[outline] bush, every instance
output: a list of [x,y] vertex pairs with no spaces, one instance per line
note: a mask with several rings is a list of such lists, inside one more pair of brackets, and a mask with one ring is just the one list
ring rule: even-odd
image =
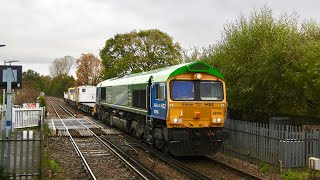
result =
[[263,162],[261,162],[260,165],[260,172],[265,173],[273,171],[274,169],[270,164]]
[[287,169],[289,170],[284,171],[282,174],[282,178],[285,180],[296,180],[294,179],[299,180],[308,179],[308,171],[306,171]]
[[42,96],[40,96],[39,99],[40,107],[45,107],[46,105],[46,99]]

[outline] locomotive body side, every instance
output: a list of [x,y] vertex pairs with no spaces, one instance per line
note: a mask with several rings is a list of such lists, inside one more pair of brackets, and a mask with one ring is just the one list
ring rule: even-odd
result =
[[76,88],[76,103],[75,105],[77,109],[81,110],[90,114],[93,115],[95,114],[94,107],[95,109],[96,95],[96,86],[79,86],[77,87]]
[[70,105],[75,106],[76,102],[76,96],[75,87],[71,87],[73,88],[69,88],[68,91],[68,101]]
[[68,102],[68,92],[64,92],[64,102]]

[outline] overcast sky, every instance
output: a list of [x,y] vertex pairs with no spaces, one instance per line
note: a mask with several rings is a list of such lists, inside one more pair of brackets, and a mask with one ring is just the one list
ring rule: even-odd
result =
[[79,58],[82,53],[92,53],[98,56],[99,50],[103,48],[105,41],[118,33],[122,33],[129,32],[133,30],[150,29],[156,28],[167,33],[172,36],[175,42],[179,42],[183,48],[188,48],[196,46],[206,46],[215,43],[220,40],[224,25],[237,19],[241,13],[248,15],[255,9],[259,9],[266,5],[271,8],[276,15],[286,12],[290,14],[294,11],[300,15],[300,19],[313,19],[317,22],[320,22],[320,1],[314,0],[224,0],[136,0],[0,0],[0,44],[5,44],[7,47],[0,47],[0,65],[5,60],[18,60],[21,62],[15,64],[23,66],[23,71],[31,69],[43,75],[49,75],[49,64],[56,58],[68,55]]

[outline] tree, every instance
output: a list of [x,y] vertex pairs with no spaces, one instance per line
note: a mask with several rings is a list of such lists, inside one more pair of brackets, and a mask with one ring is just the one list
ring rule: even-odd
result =
[[161,31],[156,29],[150,30],[142,30],[138,32],[134,31],[128,33],[115,35],[114,37],[107,40],[104,47],[100,52],[100,56],[105,69],[104,78],[120,77],[126,75],[168,66],[178,64],[181,57],[180,51],[181,47],[178,43],[174,43],[171,37],[167,34]]
[[15,102],[13,103],[17,104],[30,103],[36,102],[36,98],[39,96],[40,92],[43,87],[40,74],[30,69],[25,72],[23,72],[22,77],[22,85],[23,83],[22,89],[20,89],[16,90],[16,95]]
[[77,67],[76,74],[77,78],[76,82],[76,86],[85,85],[97,85],[102,79],[103,72],[103,68],[101,60],[97,57],[92,54],[88,53],[89,54],[82,54],[82,56],[76,61]]
[[61,58],[56,58],[50,66],[49,68],[50,74],[54,77],[61,75],[68,75],[72,66],[74,62],[74,58],[70,56],[65,56]]
[[75,81],[73,76],[64,75],[60,75],[53,78],[51,83],[50,90],[49,94],[52,96],[59,97],[63,97],[63,93],[67,91],[69,87],[74,87],[74,83]]
[[[320,79],[318,74],[320,65],[319,59],[320,55],[319,47],[319,26],[307,26],[303,30],[299,29],[297,16],[294,15],[290,16],[284,14],[279,18],[274,18],[272,11],[266,7],[258,11],[254,11],[248,19],[242,15],[236,22],[230,23],[225,26],[222,40],[215,46],[213,54],[206,61],[219,69],[225,75],[227,86],[229,106],[233,109],[264,112],[271,116],[279,114],[304,115],[311,115],[307,113],[311,107],[309,102],[316,104],[320,103],[320,98],[316,99],[314,97],[320,97]],[[319,81],[319,85],[314,84],[314,77],[308,71],[317,77]],[[318,86],[317,91],[310,91],[313,87],[313,85]],[[316,64],[319,64],[313,69],[309,69]],[[316,94],[310,94],[312,92]],[[305,95],[309,94],[309,97]]]
[[296,72],[293,72],[292,75],[296,81],[296,84],[302,87],[303,91],[302,95],[305,99],[304,103],[299,103],[305,107],[307,114],[310,114],[320,116],[320,25],[313,21],[305,21],[301,27],[301,33],[303,41],[300,46],[301,50],[301,58],[295,65]]
[[215,46],[211,45],[207,46],[209,47],[195,47],[188,49],[183,49],[182,52],[182,59],[181,61],[185,63],[189,62],[198,61],[209,61],[209,60],[214,54],[215,50]]
[[42,86],[41,78],[40,74],[30,69],[25,72],[23,72],[22,76],[23,82],[23,86],[29,86],[33,87],[38,90],[41,90]]
[[42,91],[47,95],[51,95],[50,93],[51,89],[52,77],[47,75],[48,76],[41,76],[40,79],[41,77],[42,86],[41,91]]

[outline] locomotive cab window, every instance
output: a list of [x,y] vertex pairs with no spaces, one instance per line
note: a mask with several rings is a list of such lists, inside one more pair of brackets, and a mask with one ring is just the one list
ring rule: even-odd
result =
[[106,102],[106,88],[104,87],[102,88],[101,89],[101,100],[102,102]]
[[170,95],[172,100],[181,101],[219,101],[223,100],[224,97],[223,92],[223,85],[221,81],[212,81],[208,80],[204,81],[200,81],[196,80],[197,81],[176,80],[172,80],[170,83]]
[[219,81],[200,81],[200,96],[201,100],[222,100],[223,98],[223,92],[222,83]]
[[194,82],[192,81],[185,81],[175,80],[170,82],[171,90],[171,99],[176,100],[194,100],[195,96],[194,86]]
[[165,98],[165,87],[164,83],[158,83],[160,84],[156,84],[156,99],[159,100],[164,100]]

